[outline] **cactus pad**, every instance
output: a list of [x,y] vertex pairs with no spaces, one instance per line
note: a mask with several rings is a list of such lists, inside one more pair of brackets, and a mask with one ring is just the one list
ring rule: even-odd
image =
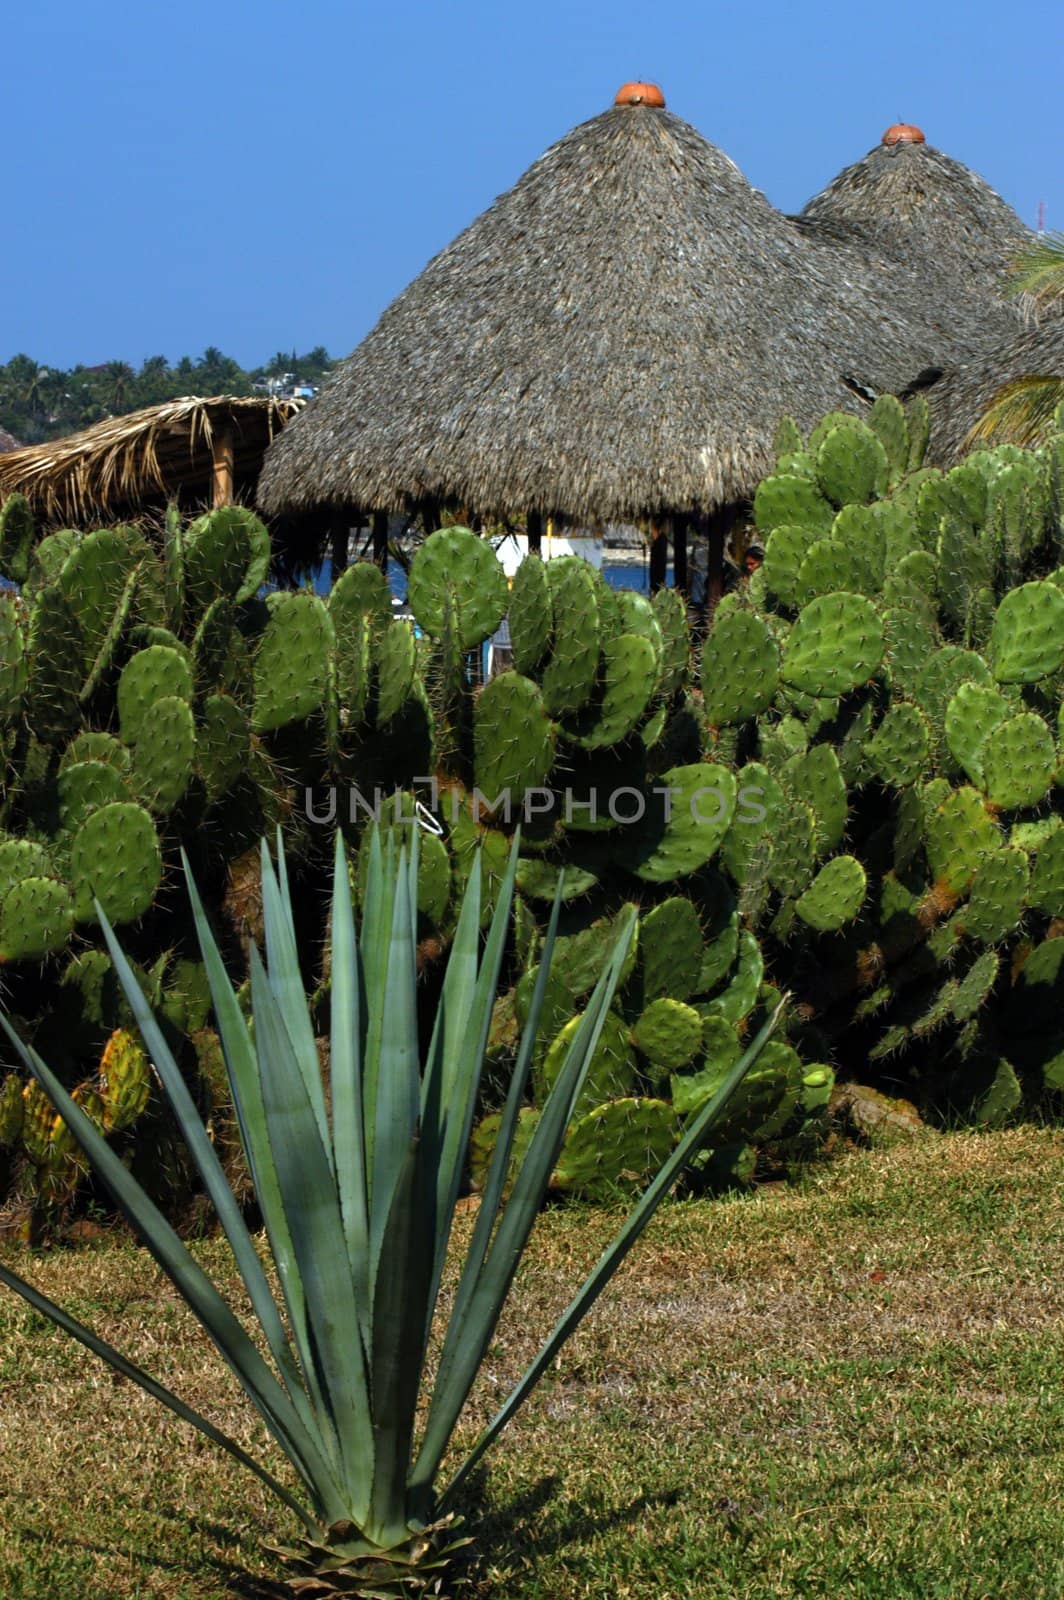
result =
[[644,999],[649,1001],[664,995],[683,1001],[698,988],[704,952],[704,943],[698,914],[690,899],[675,895],[656,906],[641,919],[639,933]]
[[266,526],[249,508],[237,505],[216,508],[193,521],[184,534],[184,553],[187,593],[198,607],[205,609],[216,597],[223,597],[239,604],[253,597],[265,581],[271,556],[270,538]]
[[560,557],[547,566],[554,618],[554,640],[552,652],[542,677],[544,700],[549,711],[554,715],[573,714],[583,707],[594,689],[598,669],[600,630],[594,578],[586,563],[580,557]]
[[86,730],[78,735],[65,750],[60,761],[60,771],[73,764],[92,761],[101,762],[113,767],[120,773],[128,773],[131,766],[130,750],[118,739],[108,733]]
[[690,645],[685,600],[676,589],[662,588],[654,595],[652,605],[662,638],[660,693],[667,698],[676,694],[685,687],[689,665]]
[[829,860],[795,904],[796,916],[817,932],[837,931],[857,916],[864,901],[867,884],[864,868],[853,856],[842,855]]
[[1025,852],[1015,847],[1003,847],[985,860],[975,873],[963,915],[964,930],[967,935],[986,944],[996,944],[1015,931],[1022,917],[1030,882],[1030,865]]
[[558,887],[559,875],[564,869],[563,902],[569,902],[586,894],[599,882],[596,873],[566,864],[564,868],[536,857],[522,856],[519,862],[516,885],[524,896],[553,903]]
[[19,1140],[23,1124],[24,1105],[22,1080],[15,1072],[8,1072],[0,1085],[0,1149],[13,1147]]
[[210,800],[218,798],[233,786],[246,768],[250,741],[250,725],[246,713],[234,700],[224,694],[214,694],[207,697],[203,705],[201,726],[195,736],[195,749],[199,772]]
[[837,848],[843,840],[848,814],[847,790],[834,748],[827,743],[814,745],[809,751],[791,758],[782,766],[781,777],[785,788],[812,811],[816,827],[816,843],[818,855]]
[[804,692],[821,696],[841,696],[872,677],[882,661],[884,649],[883,625],[873,604],[863,596],[841,593],[815,599],[803,608],[784,646],[781,673],[785,682]]
[[992,731],[1010,716],[1010,707],[1003,695],[992,685],[967,682],[960,686],[949,701],[945,711],[944,729],[947,746],[954,759],[972,781],[983,786],[982,750]]
[[537,556],[531,555],[520,564],[514,577],[509,606],[509,619],[514,663],[518,670],[525,673],[533,672],[541,663],[549,650],[554,625],[552,596],[545,563]]
[[526,790],[544,786],[554,760],[554,731],[537,684],[518,673],[507,670],[488,682],[476,701],[474,713],[474,770],[477,789],[490,801],[507,792],[518,813]]
[[622,1098],[598,1106],[571,1126],[552,1178],[552,1186],[566,1192],[578,1193],[589,1198],[605,1198],[618,1187],[640,1186],[658,1169],[674,1147],[679,1131],[676,1115],[667,1102],[650,1099]]
[[117,699],[120,727],[123,741],[131,747],[136,744],[142,732],[150,723],[160,700],[174,696],[191,703],[193,693],[192,674],[185,656],[164,645],[153,645],[133,656],[123,670],[118,684]]
[[769,872],[770,882],[787,898],[799,895],[813,878],[817,847],[817,820],[813,809],[802,801],[792,801],[783,811],[777,826]]
[[1053,918],[1064,917],[1064,827],[1049,836],[1037,851],[1032,865],[1029,896],[1030,906]]
[[632,633],[622,633],[606,641],[603,650],[603,674],[599,692],[574,721],[570,737],[586,749],[599,749],[618,743],[634,730],[643,717],[658,682],[660,653],[647,637]]
[[28,500],[20,494],[10,494],[0,507],[0,574],[12,584],[23,585],[29,575],[35,535],[33,516]]
[[1005,595],[997,609],[990,636],[988,650],[994,676],[1001,683],[1034,683],[1058,671],[1064,662],[1064,592],[1051,582],[1034,582],[1024,584]]
[[883,782],[896,787],[903,787],[919,781],[928,766],[932,741],[932,729],[927,719],[917,706],[907,701],[899,701],[888,710],[867,748],[867,755],[873,769]]
[[785,524],[775,528],[768,538],[765,547],[765,559],[761,570],[770,593],[774,594],[783,604],[789,606],[797,604],[798,594],[798,575],[806,554],[815,537],[807,528]]
[[130,801],[106,805],[91,815],[73,838],[70,856],[71,877],[75,896],[75,916],[79,922],[95,921],[94,896],[98,898],[109,920],[115,925],[138,919],[150,907],[162,878],[162,861],[157,834],[150,813]]
[[100,1084],[104,1126],[110,1131],[119,1132],[131,1126],[146,1108],[151,1089],[151,1070],[147,1056],[136,1035],[124,1029],[117,1029],[108,1039],[100,1064]]
[[62,767],[57,779],[58,814],[60,826],[65,832],[74,833],[92,812],[109,803],[129,800],[131,795],[122,773],[113,765],[99,760],[87,760]]
[[408,603],[418,623],[427,634],[439,638],[444,620],[443,596],[450,593],[457,601],[457,642],[463,650],[477,646],[497,629],[507,609],[508,591],[505,574],[489,543],[465,528],[454,527],[432,533],[418,549],[411,564],[408,587]]
[[397,619],[387,627],[377,640],[375,655],[377,674],[376,718],[379,725],[388,723],[399,714],[413,693],[416,665],[416,648],[412,630],[406,622]]
[[894,395],[882,394],[875,401],[868,416],[868,424],[883,446],[889,465],[890,479],[892,483],[904,476],[909,467],[909,432],[904,407]]
[[766,623],[752,612],[738,611],[719,619],[707,641],[702,655],[701,676],[706,716],[712,727],[741,722],[763,711],[771,704],[777,688],[779,668],[779,649]]
[[83,679],[85,648],[80,626],[68,601],[57,585],[43,588],[36,596],[31,613],[27,649],[29,679],[26,694],[28,716],[39,738],[50,743],[63,742],[80,723],[79,697]]
[[0,963],[22,960],[38,960],[63,948],[73,929],[73,909],[70,892],[65,883],[53,877],[28,876],[8,890],[0,903]]
[[1000,831],[986,810],[981,796],[973,789],[965,787],[952,792],[928,817],[926,846],[928,861],[934,880],[956,894],[964,893],[979,866],[1001,846]]
[[875,596],[881,586],[882,576],[862,545],[849,539],[833,536],[818,540],[809,546],[798,573],[795,588],[797,604],[802,605],[819,596],[844,591]]
[[735,1027],[719,1015],[708,1015],[703,1022],[702,1054],[696,1072],[672,1076],[671,1081],[671,1096],[673,1107],[679,1115],[685,1116],[698,1110],[715,1094],[740,1057],[742,1049]]
[[[631,1093],[636,1085],[636,1066],[624,1020],[612,1012],[607,1015],[597,1044],[590,1060],[582,1088],[574,1109],[574,1117],[578,1118],[602,1103]],[[536,1102],[542,1105],[562,1069],[571,1044],[582,1019],[581,1012],[568,1021],[552,1042],[533,1078]]]
[[1048,793],[1057,763],[1056,750],[1051,732],[1042,718],[1030,711],[1004,720],[989,734],[980,749],[979,758],[983,771],[983,787],[991,802],[1009,810],[1038,804]]
[[655,787],[657,792],[648,797],[644,819],[629,830],[632,840],[631,870],[649,882],[666,882],[696,871],[710,860],[728,831],[736,811],[737,785],[734,774],[726,768],[704,762],[671,769],[662,775]]
[[699,1050],[702,1042],[702,1019],[698,1011],[676,999],[663,997],[651,1001],[633,1025],[632,1038],[637,1048],[656,1071],[650,1076],[659,1077],[663,1072],[678,1071],[691,1062]]
[[13,720],[21,708],[21,701],[27,678],[25,642],[13,599],[10,595],[0,594],[0,721]]
[[254,696],[253,727],[260,732],[275,730],[314,713],[321,706],[326,690],[329,653],[335,641],[330,617],[321,600],[308,593],[289,593],[278,595],[254,657]]
[[817,487],[806,478],[789,474],[778,474],[763,480],[756,491],[754,502],[754,519],[759,530],[767,534],[784,525],[808,528],[810,539],[829,532],[835,515],[835,507],[818,492]]
[[84,536],[71,552],[60,573],[59,584],[78,621],[84,641],[86,667],[94,660],[110,627],[132,567],[136,565],[138,550],[119,530],[99,530]]
[[726,988],[711,1000],[698,1006],[704,1017],[720,1017],[733,1025],[743,1021],[756,1004],[764,974],[763,956],[757,939],[749,929],[743,929],[739,935],[736,965]]
[[[469,1153],[470,1179],[473,1189],[478,1192],[484,1187],[503,1119],[501,1111],[487,1114],[479,1123],[471,1135]],[[504,1186],[504,1194],[509,1192],[509,1188],[519,1170],[541,1114],[540,1110],[525,1105],[519,1112],[512,1145],[507,1180]]]
[[863,505],[886,492],[890,473],[887,455],[883,445],[871,429],[857,419],[840,421],[825,434],[816,452],[816,468],[817,486],[826,498],[839,507],[851,504]]
[[177,695],[161,698],[155,705],[151,716],[141,727],[134,754],[133,782],[138,798],[153,811],[164,814],[172,809],[182,797],[195,769],[196,739],[193,715],[187,702]]

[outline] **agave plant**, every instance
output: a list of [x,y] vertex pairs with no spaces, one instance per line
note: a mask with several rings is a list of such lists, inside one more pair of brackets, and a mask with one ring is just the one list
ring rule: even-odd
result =
[[[482,1202],[444,1317],[440,1293],[510,915],[516,869],[516,845],[481,947],[481,861],[474,860],[424,1058],[420,1052],[416,997],[417,830],[409,848],[373,840],[357,937],[344,844],[337,837],[331,923],[331,1037],[327,1087],[302,983],[287,875],[279,843],[276,867],[262,847],[266,961],[251,949],[252,1028],[240,1009],[185,862],[191,899],[242,1136],[281,1293],[276,1296],[173,1055],[101,910],[109,950],[142,1036],[232,1249],[262,1336],[257,1344],[170,1225],[43,1061],[0,1019],[24,1064],[46,1091],[142,1241],[192,1308],[294,1470],[294,1491],[162,1385],[13,1272],[0,1267],[1,1282],[256,1473],[302,1523],[302,1537],[280,1555],[299,1595],[441,1593],[460,1538],[454,1507],[459,1489],[593,1303],[735,1091],[773,1029],[771,1018],[648,1188],[508,1398],[446,1482],[441,1470],[458,1419],[488,1347],[541,1204],[631,942],[635,912],[623,926],[521,1161],[511,1161],[562,901],[557,900]],[[438,1309],[440,1356],[430,1363],[427,1354]]]

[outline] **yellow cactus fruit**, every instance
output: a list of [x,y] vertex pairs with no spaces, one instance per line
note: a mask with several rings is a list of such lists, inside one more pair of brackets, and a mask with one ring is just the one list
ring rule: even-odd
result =
[[145,1051],[135,1036],[126,1029],[116,1029],[108,1041],[100,1064],[100,1091],[103,1109],[103,1126],[110,1131],[121,1131],[132,1125],[145,1109],[150,1095],[150,1064]]

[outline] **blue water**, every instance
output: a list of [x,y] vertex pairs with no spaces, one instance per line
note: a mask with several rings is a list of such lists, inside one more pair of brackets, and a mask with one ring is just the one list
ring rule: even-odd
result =
[[[604,564],[601,570],[604,578],[613,588],[632,590],[647,594],[649,586],[649,573],[645,564],[636,565]],[[407,594],[406,573],[396,561],[389,561],[388,574],[392,595],[404,603]],[[316,593],[326,596],[331,585],[331,562],[326,561],[313,574],[313,585]],[[673,579],[673,568],[669,565],[666,582],[671,586]]]

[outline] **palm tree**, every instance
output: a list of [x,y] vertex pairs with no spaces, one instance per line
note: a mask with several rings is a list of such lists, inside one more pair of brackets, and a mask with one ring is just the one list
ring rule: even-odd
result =
[[[994,396],[986,410],[971,430],[966,443],[976,445],[991,441],[1028,445],[1037,444],[1056,427],[1064,400],[1064,372],[1045,372],[1018,377],[1005,384]],[[1043,235],[1019,261],[1011,293],[1021,298],[1026,310],[1033,319],[1044,313],[1055,316],[1064,314],[1064,233]]]
[[135,378],[133,368],[127,363],[118,360],[107,363],[106,376],[110,392],[110,402],[113,412],[121,413],[126,409],[129,396],[129,386]]

